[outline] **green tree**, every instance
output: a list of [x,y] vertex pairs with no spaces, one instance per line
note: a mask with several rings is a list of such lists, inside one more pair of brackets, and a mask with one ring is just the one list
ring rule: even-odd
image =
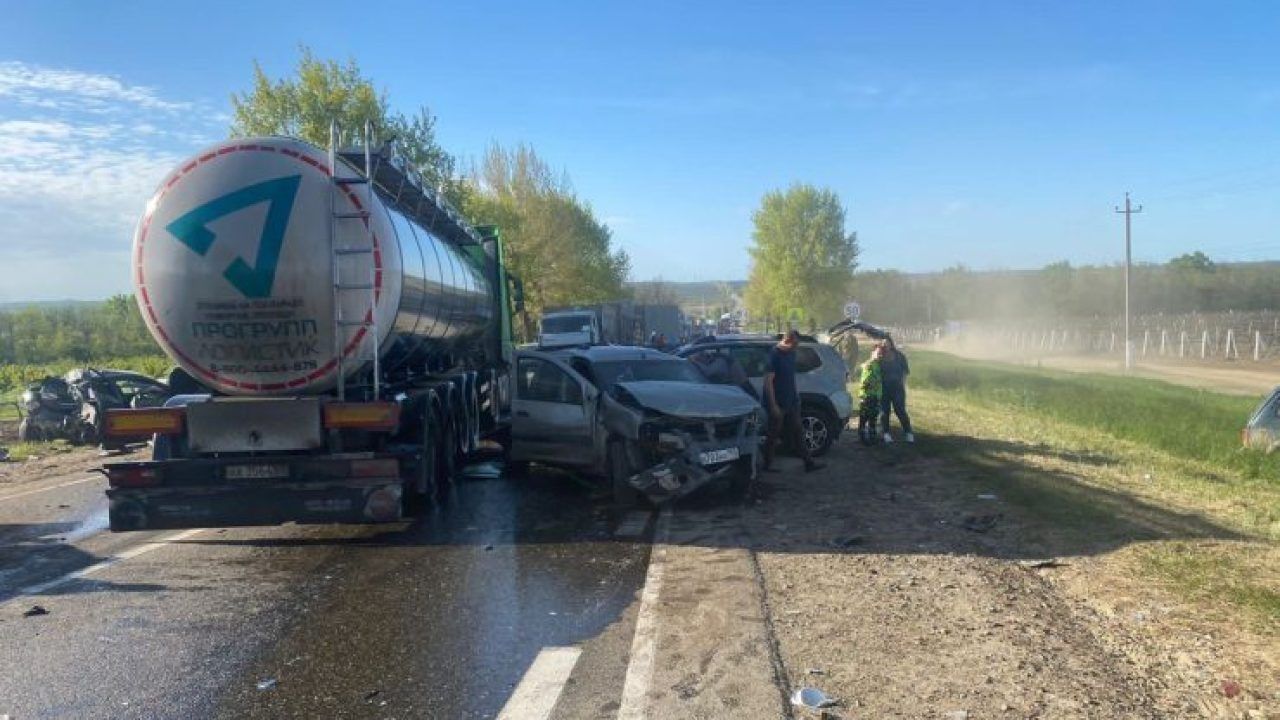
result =
[[805,184],[795,184],[786,190],[767,192],[753,218],[752,264],[746,294],[746,304],[755,317],[788,317],[797,315],[827,324],[836,320],[849,293],[858,255],[856,233],[845,232],[846,211],[834,191]]
[[558,174],[527,145],[506,149],[495,144],[487,151],[483,162],[470,179],[471,188],[465,211],[478,222],[500,226],[504,240],[508,264],[514,274],[524,282],[526,312],[520,320],[526,337],[532,337],[535,321],[545,308],[563,305],[593,303],[617,299],[624,295],[623,284],[629,272],[629,259],[625,252],[613,246],[610,229],[596,218],[590,206],[576,196],[566,176]]
[[290,76],[272,80],[255,61],[252,90],[232,95],[233,119],[230,131],[233,137],[276,135],[295,137],[321,147],[329,146],[331,121],[337,120],[343,134],[342,144],[351,144],[360,137],[366,122],[373,123],[377,143],[393,138],[398,151],[418,169],[432,185],[444,188],[446,196],[457,206],[465,201],[465,187],[458,176],[456,159],[439,145],[435,132],[435,118],[425,106],[410,116],[391,112],[386,93],[375,88],[373,82],[363,74],[353,59],[344,63],[316,58],[308,47],[302,46],[294,73]]

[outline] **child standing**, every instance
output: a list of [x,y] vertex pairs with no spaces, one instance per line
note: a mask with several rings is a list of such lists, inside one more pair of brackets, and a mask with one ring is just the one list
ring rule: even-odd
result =
[[881,363],[884,353],[883,346],[876,345],[869,360],[861,366],[859,389],[860,404],[859,411],[858,430],[860,439],[864,445],[872,445],[877,438],[876,431],[877,418],[880,413],[882,392],[882,380]]

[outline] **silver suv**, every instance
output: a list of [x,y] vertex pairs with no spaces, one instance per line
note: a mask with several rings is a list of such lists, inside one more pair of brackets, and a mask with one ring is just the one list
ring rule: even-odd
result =
[[[853,399],[848,390],[849,372],[845,361],[836,349],[811,337],[802,335],[796,351],[797,388],[801,398],[801,417],[805,440],[812,456],[824,455],[839,436],[853,412]],[[769,367],[769,353],[779,340],[778,336],[756,335],[724,335],[709,341],[688,345],[676,350],[677,355],[688,358],[703,352],[728,353],[742,365],[757,393],[763,393],[763,378]]]

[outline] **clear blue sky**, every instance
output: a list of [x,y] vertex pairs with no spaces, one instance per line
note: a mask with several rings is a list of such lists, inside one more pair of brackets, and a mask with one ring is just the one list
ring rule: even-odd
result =
[[1071,2],[603,3],[407,3],[394,10],[349,3],[218,3],[138,2],[110,4],[44,0],[0,3],[6,27],[0,49],[0,300],[99,296],[128,289],[126,254],[133,224],[158,177],[177,159],[225,133],[230,93],[247,87],[255,58],[272,74],[288,73],[303,42],[323,57],[354,58],[403,111],[425,103],[439,118],[440,139],[453,153],[474,158],[491,142],[526,142],[568,175],[633,257],[633,278],[717,279],[746,277],[752,212],[763,192],[801,180],[830,187],[841,195],[863,246],[862,266],[928,271],[960,263],[976,268],[1039,266],[1055,260],[1101,264],[1121,258],[1122,223],[1111,209],[1129,189],[1147,211],[1135,220],[1136,258],[1157,261],[1197,248],[1217,259],[1280,258],[1280,3]]

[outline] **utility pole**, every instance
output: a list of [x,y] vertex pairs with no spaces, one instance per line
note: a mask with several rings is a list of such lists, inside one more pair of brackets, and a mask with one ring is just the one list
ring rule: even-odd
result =
[[1131,219],[1133,214],[1142,212],[1142,205],[1135,208],[1131,206],[1130,195],[1126,191],[1124,209],[1115,208],[1115,213],[1125,214],[1125,256],[1124,279],[1124,300],[1125,370],[1131,370],[1133,363],[1133,346],[1131,336],[1131,304],[1130,297],[1131,275]]

